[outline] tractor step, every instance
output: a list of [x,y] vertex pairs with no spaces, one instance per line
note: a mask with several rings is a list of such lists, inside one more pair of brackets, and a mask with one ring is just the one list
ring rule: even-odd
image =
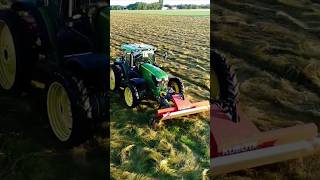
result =
[[260,132],[252,122],[240,112],[241,117],[241,121],[237,123],[232,122],[217,105],[212,105],[211,110],[211,139],[210,143],[211,153],[211,167],[213,174],[220,174],[259,166],[301,157],[310,155],[316,152],[320,152],[320,138],[318,138],[318,133],[317,126],[311,123],[309,124],[299,125],[287,128],[278,129],[265,132]]
[[167,108],[158,110],[157,112],[157,116],[160,120],[160,121],[164,120],[173,119],[175,118],[199,113],[209,111],[210,107],[209,101],[204,101],[200,102],[192,103],[188,100],[187,99],[183,99],[180,95],[174,95],[173,94],[172,99],[173,97],[174,107]]

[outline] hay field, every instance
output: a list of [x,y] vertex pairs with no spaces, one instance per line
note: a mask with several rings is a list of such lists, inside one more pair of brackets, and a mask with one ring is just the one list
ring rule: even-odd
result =
[[[292,126],[298,124],[312,122],[319,124],[320,116],[320,13],[320,4],[310,0],[265,0],[261,1],[245,0],[240,2],[235,0],[217,0],[213,5],[213,35],[216,46],[229,60],[236,70],[241,85],[240,89],[241,93],[240,100],[242,108],[262,131],[276,128]],[[314,157],[282,163],[240,172],[218,178],[223,179],[311,179],[319,176],[320,158],[316,154]]]
[[[208,114],[203,114],[180,118],[175,121],[169,121],[161,130],[155,131],[151,128],[148,122],[156,107],[155,102],[151,101],[144,101],[141,106],[132,110],[126,108],[121,97],[117,94],[111,94],[111,108],[110,112],[111,118],[111,140],[110,144],[111,152],[111,176],[116,179],[121,178],[132,178],[151,179],[155,178],[172,179],[180,178],[193,179],[207,178],[209,166],[209,119]],[[114,59],[119,55],[120,45],[125,42],[132,43],[144,43],[156,46],[159,50],[160,55],[167,51],[169,56],[167,62],[159,57],[158,62],[166,72],[168,72],[181,78],[186,88],[186,95],[194,101],[209,99],[210,67],[210,62],[209,58],[210,44],[209,14],[206,16],[195,16],[156,14],[154,12],[141,14],[136,12],[111,11],[111,57]]]

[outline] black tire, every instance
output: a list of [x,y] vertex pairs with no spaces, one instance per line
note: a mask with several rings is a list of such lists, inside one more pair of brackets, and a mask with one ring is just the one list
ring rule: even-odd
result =
[[[183,96],[184,92],[184,86],[181,80],[182,79],[180,79],[176,77],[172,77],[174,78],[170,78],[168,83],[168,87],[174,88],[172,89],[174,90],[176,94],[182,94]],[[177,87],[174,86],[176,85]]]
[[[135,85],[134,85],[130,83],[128,83],[124,88],[123,94],[124,102],[125,103],[127,107],[132,108],[136,107],[140,102],[140,96],[138,90]],[[132,103],[130,104],[128,104],[128,101],[126,99],[126,91],[127,89],[131,92],[132,96]]]
[[[38,55],[35,44],[33,28],[34,24],[30,22],[25,21],[24,18],[31,18],[27,17],[23,17],[26,15],[18,15],[18,13],[12,10],[0,10],[0,21],[3,25],[7,25],[12,36],[16,58],[15,59],[16,63],[15,68],[15,74],[13,83],[8,83],[11,85],[4,85],[0,84],[1,89],[3,89],[8,92],[13,92],[18,93],[25,89],[26,87],[30,85],[32,70],[32,66],[37,59]],[[1,49],[0,61],[4,61],[8,59],[8,55],[3,54],[8,54],[6,49]],[[0,76],[4,77],[2,73],[6,70],[0,70]]]
[[[56,138],[61,143],[67,146],[77,146],[83,143],[87,140],[92,136],[93,123],[92,116],[92,107],[90,103],[90,98],[87,89],[84,84],[82,80],[68,73],[54,72],[51,76],[50,80],[47,86],[47,111],[48,117],[52,131]],[[50,120],[49,109],[49,102],[48,98],[49,94],[49,89],[53,83],[59,83],[63,86],[66,91],[69,98],[72,114],[72,130],[69,138],[63,141],[59,139],[55,132],[54,132],[52,124],[52,120]]]
[[[119,90],[120,86],[121,76],[121,71],[120,67],[117,66],[113,64],[113,65],[110,66],[110,73],[114,72],[115,84],[114,90],[113,88],[112,90],[110,85],[109,84],[109,88],[111,91],[115,91]],[[110,81],[111,83],[111,78]]]
[[[217,82],[211,82],[211,90],[217,90],[220,92],[211,92],[211,102],[220,105],[224,111],[230,118],[233,122],[237,122],[240,120],[238,114],[237,107],[239,100],[239,87],[236,76],[235,72],[233,71],[231,67],[228,63],[225,57],[220,54],[215,50],[214,50],[212,54],[213,60],[211,76],[212,81],[216,78]],[[218,96],[214,97],[213,98],[213,94],[218,94]],[[214,86],[218,86],[218,89],[214,87]]]

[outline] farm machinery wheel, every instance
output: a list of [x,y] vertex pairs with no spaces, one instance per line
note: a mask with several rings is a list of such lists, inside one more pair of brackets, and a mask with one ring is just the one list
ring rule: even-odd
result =
[[111,91],[115,91],[119,89],[120,85],[121,75],[121,71],[119,67],[115,65],[111,65],[110,68],[110,89]]
[[184,86],[182,82],[179,78],[171,78],[168,83],[168,86],[172,88],[175,92],[176,93],[183,94],[184,92]]
[[132,84],[129,83],[125,86],[124,91],[124,99],[125,103],[129,108],[133,108],[137,106],[139,103],[139,94],[137,88]]
[[215,49],[212,54],[213,60],[212,70],[213,70],[211,77],[212,80],[210,90],[211,88],[211,99],[213,103],[215,103],[220,106],[223,110],[230,118],[234,122],[238,122],[239,120],[239,116],[237,111],[237,107],[239,100],[239,90],[237,81],[235,73],[232,71],[231,67],[227,62],[227,61],[224,56],[220,55]]
[[0,85],[4,90],[9,91],[19,91],[30,82],[30,69],[32,61],[34,61],[36,57],[36,53],[32,47],[33,45],[30,38],[24,34],[28,32],[28,26],[17,13],[11,10],[1,10],[0,13]]
[[92,108],[90,104],[89,98],[87,94],[87,90],[84,85],[82,80],[76,78],[75,76],[67,75],[61,73],[55,72],[48,87],[47,92],[47,113],[51,128],[54,134],[59,140],[67,145],[75,146],[80,144],[87,140],[90,136],[91,130],[90,116]]

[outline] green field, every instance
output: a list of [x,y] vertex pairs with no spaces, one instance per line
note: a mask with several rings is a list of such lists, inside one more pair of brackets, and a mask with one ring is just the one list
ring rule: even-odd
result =
[[112,14],[119,13],[133,14],[140,15],[158,15],[177,16],[206,16],[204,17],[210,16],[210,10],[208,9],[201,9],[197,10],[115,10],[111,11]]

